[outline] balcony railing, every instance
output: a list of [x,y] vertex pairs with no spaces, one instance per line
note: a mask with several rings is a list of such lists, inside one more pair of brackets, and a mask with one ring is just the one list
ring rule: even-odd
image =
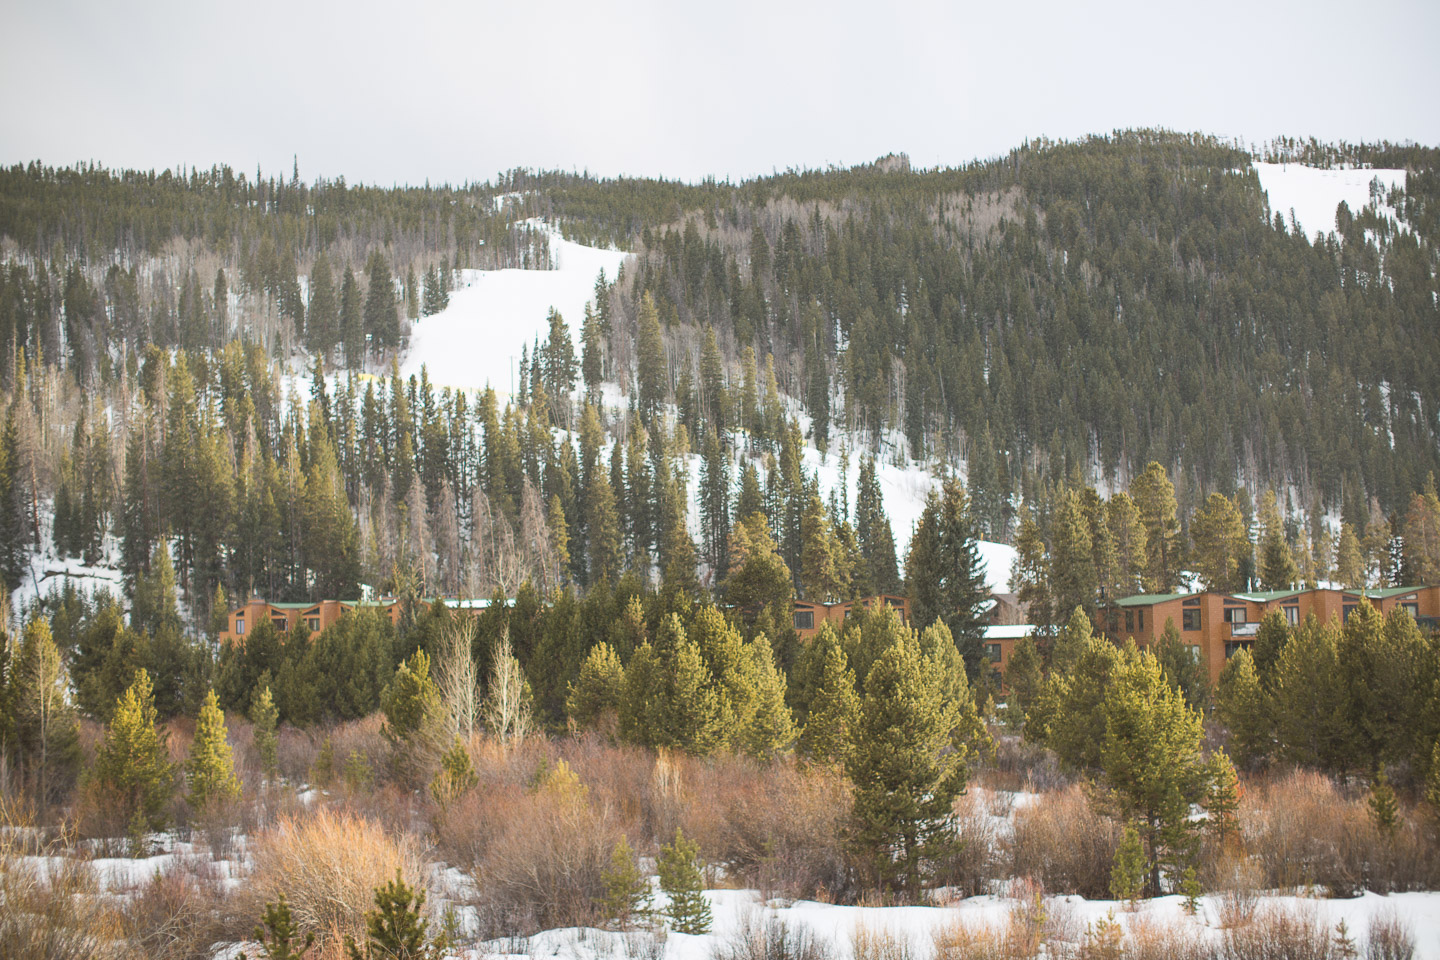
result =
[[1231,637],[1240,638],[1254,638],[1257,634],[1259,625],[1258,621],[1248,623],[1230,623],[1230,633]]

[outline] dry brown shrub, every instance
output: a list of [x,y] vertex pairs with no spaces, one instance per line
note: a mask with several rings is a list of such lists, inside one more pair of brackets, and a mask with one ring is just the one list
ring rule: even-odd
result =
[[908,934],[885,927],[873,927],[863,923],[857,923],[851,935],[852,957],[856,960],[919,960],[921,953],[913,939]]
[[[589,789],[563,759],[539,769],[534,785],[483,780],[451,806],[439,821],[436,845],[449,860],[468,869],[478,884],[481,936],[488,938],[593,922],[596,902],[603,896],[602,873],[621,834],[608,808],[595,802]],[[497,758],[489,756],[487,764],[494,771]]]
[[398,870],[409,884],[417,885],[422,875],[420,857],[409,835],[388,833],[377,823],[347,811],[334,811],[322,807],[304,815],[282,817],[255,842],[253,873],[241,891],[249,899],[241,913],[258,918],[264,905],[284,894],[301,929],[331,941],[348,934],[363,939],[365,913],[372,907],[375,888],[394,878]]
[[1053,751],[1030,742],[998,725],[992,724],[987,726],[996,747],[993,756],[985,759],[976,770],[974,784],[994,790],[1027,791],[1037,792],[1055,790],[1068,786],[1072,781],[1061,769]]
[[1121,834],[1118,824],[1097,811],[1080,785],[1044,793],[1015,813],[1013,836],[1008,844],[1013,876],[1035,878],[1051,893],[1076,894],[1092,899],[1103,899],[1109,896],[1109,875]]
[[835,950],[829,940],[815,935],[806,925],[784,920],[772,912],[759,910],[751,906],[741,909],[730,934],[726,939],[716,944],[711,953],[712,960],[833,960]]
[[1003,795],[972,789],[955,800],[953,817],[957,842],[953,852],[939,866],[937,879],[945,886],[953,888],[959,897],[969,897],[985,892],[989,881],[1001,874],[1000,851],[994,817],[1009,814],[1009,804],[1001,801]]
[[1026,951],[1022,938],[1016,938],[1010,925],[993,925],[982,923],[965,923],[958,919],[934,929],[932,936],[934,960],[1027,960],[1035,954]]
[[95,878],[88,865],[67,858],[76,835],[62,830],[58,837],[47,839],[36,823],[32,808],[0,793],[0,956],[10,960],[105,960],[119,956],[118,927],[100,905]]
[[[723,866],[733,881],[758,886],[764,894],[836,900],[852,896],[854,892],[840,837],[851,808],[849,784],[829,769],[800,766],[793,758],[765,763],[734,756],[700,760],[692,758],[671,759],[661,756],[650,784],[658,796],[651,804],[659,809],[668,799],[679,804],[679,824],[687,836],[697,841],[708,861]],[[667,842],[675,833],[667,823],[655,839]]]
[[193,859],[183,859],[173,862],[130,896],[119,900],[117,909],[123,938],[130,956],[152,960],[201,960],[210,957],[212,945],[218,941],[242,939],[253,926],[253,918],[241,917],[230,908],[220,876],[213,864]]
[[1248,856],[1238,847],[1216,858],[1210,866],[1205,885],[1207,889],[1219,892],[1218,918],[1222,927],[1229,928],[1240,926],[1250,922],[1258,905],[1261,887],[1264,877],[1263,869],[1257,860]]
[[1415,814],[1403,815],[1396,834],[1388,837],[1374,826],[1363,792],[1343,793],[1331,778],[1315,771],[1295,771],[1280,779],[1253,785],[1242,797],[1239,819],[1244,843],[1264,867],[1265,886],[1284,888],[1320,886],[1336,896],[1351,896],[1364,889],[1384,893],[1396,890],[1430,889],[1440,882],[1440,849]]
[[1366,960],[1413,960],[1416,953],[1416,944],[1413,928],[1392,908],[1386,908],[1378,913],[1371,919],[1367,936],[1365,954]]
[[1259,909],[1250,923],[1224,930],[1218,955],[1225,960],[1329,960],[1339,955],[1329,924],[1321,920],[1316,910],[1278,904],[1271,904]]
[[1179,919],[1164,921],[1149,917],[1139,917],[1131,924],[1124,937],[1124,960],[1212,960],[1219,949],[1205,938],[1196,921],[1189,919]]

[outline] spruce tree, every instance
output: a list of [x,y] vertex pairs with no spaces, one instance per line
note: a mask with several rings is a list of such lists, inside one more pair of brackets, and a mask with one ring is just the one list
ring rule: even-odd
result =
[[1015,591],[1017,600],[1028,613],[1028,621],[1046,633],[1052,630],[1059,614],[1053,594],[1049,551],[1033,508],[1027,506],[1022,513],[1015,543],[1016,555],[1010,579],[1010,587]]
[[1125,828],[1111,868],[1110,890],[1112,897],[1118,900],[1133,901],[1139,898],[1145,884],[1146,865],[1145,854],[1139,833],[1132,824],[1127,824]]
[[[254,928],[251,938],[259,943],[263,952],[263,960],[301,960],[314,944],[314,933],[306,933],[303,944],[296,950],[295,945],[300,935],[299,926],[294,920],[283,892],[276,903],[267,903],[259,925]],[[240,957],[245,960],[245,954]]]
[[601,642],[590,650],[581,665],[578,678],[569,684],[566,705],[567,716],[580,728],[605,727],[616,722],[625,691],[625,670],[614,650],[608,643]]
[[1223,846],[1238,834],[1239,785],[1238,777],[1233,764],[1222,749],[1212,755],[1207,763],[1209,783],[1205,807],[1209,815],[1208,829]]
[[1393,789],[1382,764],[1374,776],[1370,793],[1367,803],[1372,822],[1380,833],[1388,840],[1393,840],[1399,827],[1399,814],[1398,803]]
[[1364,557],[1360,541],[1351,525],[1346,523],[1341,525],[1341,531],[1337,550],[1335,575],[1342,586],[1348,589],[1363,589],[1367,581]]
[[981,611],[988,593],[977,545],[977,537],[966,494],[958,479],[947,477],[938,496],[932,490],[912,539],[911,552],[906,564],[906,577],[912,600],[912,613],[916,623],[925,626],[941,619],[948,627],[972,680],[976,679],[983,654],[981,643],[984,627]]
[[860,462],[855,504],[855,531],[864,569],[857,572],[857,579],[865,579],[873,593],[886,594],[898,592],[900,585],[894,537],[889,519],[884,510],[883,496],[877,477],[875,459],[867,454]]
[[1089,615],[1096,607],[1098,579],[1094,563],[1092,537],[1079,494],[1073,490],[1062,495],[1052,523],[1052,548],[1050,552],[1050,580],[1058,610],[1081,608]]
[[644,424],[652,426],[667,398],[666,372],[667,368],[664,343],[661,335],[658,312],[653,298],[648,291],[642,297],[639,312],[636,352],[636,373],[639,397],[639,413]]
[[623,834],[612,851],[609,863],[601,872],[601,881],[604,891],[600,906],[601,914],[624,931],[648,921],[651,911],[652,894],[649,882],[640,872],[636,856],[628,843],[627,837]]
[[[81,760],[78,721],[68,695],[69,677],[47,622],[38,616],[26,625],[18,654],[8,670],[0,664],[0,709],[8,712],[8,722],[0,719],[0,727],[9,727],[24,769],[36,788],[36,796],[41,804],[48,804],[68,790]],[[0,742],[0,756],[6,751]]]
[[173,774],[162,735],[157,729],[152,685],[148,673],[142,669],[136,671],[132,684],[119,699],[94,765],[94,782],[106,803],[128,822],[152,830],[162,828],[166,820],[165,809],[173,793]]
[[912,900],[918,900],[923,880],[933,862],[951,853],[955,837],[951,811],[955,798],[964,792],[968,776],[966,751],[955,746],[951,733],[959,726],[958,705],[945,703],[945,678],[939,676],[933,661],[922,655],[917,636],[891,619],[890,641],[868,672],[856,736],[851,743],[845,771],[855,786],[854,807],[857,825],[852,841],[882,886],[905,891]]
[[1215,693],[1215,716],[1229,732],[1229,749],[1242,766],[1250,766],[1268,758],[1273,744],[1273,737],[1268,698],[1261,687],[1250,651],[1242,649],[1228,660],[1221,674]]
[[1213,492],[1191,519],[1190,532],[1194,545],[1192,563],[1208,590],[1226,592],[1241,589],[1244,585],[1237,580],[1242,556],[1248,544],[1241,514],[1225,495]]
[[397,745],[423,735],[430,723],[440,715],[441,704],[438,691],[430,675],[430,660],[424,650],[416,650],[408,660],[400,664],[381,698],[381,709],[385,716],[382,732],[391,743]]
[[1033,638],[1027,635],[1017,644],[1004,672],[1004,681],[1009,690],[1006,707],[1005,720],[1015,730],[1023,728],[1028,713],[1040,696],[1044,684],[1041,658]]
[[1129,492],[1134,501],[1139,520],[1144,527],[1147,555],[1146,573],[1149,589],[1155,592],[1167,592],[1174,588],[1179,573],[1181,545],[1174,486],[1161,463],[1151,461],[1140,476],[1132,484]]
[[704,895],[704,886],[698,844],[686,839],[681,829],[677,829],[673,843],[662,846],[657,863],[660,885],[668,900],[665,912],[674,931],[694,935],[708,934],[712,921],[712,911],[708,900]]
[[255,747],[260,759],[263,772],[267,778],[274,779],[278,773],[278,749],[277,728],[278,712],[268,685],[264,685],[254,699],[250,713],[250,718],[254,729],[253,738]]
[[234,772],[232,753],[228,740],[224,717],[213,688],[207,695],[197,719],[195,735],[186,765],[186,776],[189,790],[187,800],[194,811],[203,813],[239,797],[242,788]]
[[797,734],[792,714],[786,703],[787,687],[785,675],[776,667],[770,643],[763,633],[745,646],[741,668],[741,682],[744,686],[747,703],[734,737],[735,744],[741,752],[760,760],[770,760],[794,744]]
[[1291,588],[1299,579],[1299,571],[1286,538],[1284,524],[1278,508],[1274,492],[1268,489],[1262,498],[1260,510],[1261,534],[1258,571],[1262,586],[1267,590],[1281,590]]
[[851,744],[858,735],[861,705],[856,689],[856,680],[842,648],[837,644],[827,646],[818,687],[809,704],[808,715],[801,741],[802,747],[812,761],[822,764],[830,764],[843,768],[850,754]]
[[440,766],[430,785],[431,796],[442,809],[448,807],[456,798],[478,783],[478,778],[466,749],[458,735],[452,739],[451,745],[440,758]]
[[367,941],[363,954],[351,937],[346,937],[346,953],[349,960],[441,960],[445,951],[428,934],[428,923],[422,914],[426,896],[424,889],[413,889],[406,884],[397,869],[396,878],[375,890],[375,908],[366,915]]
[[1158,662],[1149,652],[1137,652],[1132,645],[1127,648],[1102,703],[1106,726],[1100,749],[1100,767],[1122,814],[1135,822],[1147,847],[1150,892],[1159,895],[1162,866],[1177,870],[1192,850],[1194,823],[1189,819],[1190,805],[1203,799],[1208,782],[1201,754],[1202,725],[1200,716],[1187,705],[1178,690],[1165,681]]

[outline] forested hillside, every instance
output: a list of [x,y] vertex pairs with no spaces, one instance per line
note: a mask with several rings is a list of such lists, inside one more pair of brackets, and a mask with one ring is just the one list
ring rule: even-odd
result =
[[[1292,549],[1375,529],[1374,576],[1403,569],[1383,556],[1440,457],[1436,219],[1440,150],[1276,141],[1268,160],[1404,169],[1406,186],[1338,214],[1336,230],[1309,238],[1268,207],[1248,149],[1202,136],[1139,130],[1072,143],[1030,142],[997,159],[923,172],[892,156],[867,166],[695,184],[516,170],[485,184],[384,189],[227,169],[152,173],[30,166],[0,171],[0,377],[7,413],[0,473],[5,580],[16,587],[31,549],[121,565],[133,594],[163,542],[200,627],[218,598],[256,591],[276,599],[352,594],[359,584],[455,595],[612,581],[624,571],[723,590],[734,561],[736,522],[762,511],[797,592],[817,599],[897,587],[910,530],[891,528],[875,469],[911,463],[964,476],[971,518],[982,537],[1009,543],[1028,509],[1047,546],[1058,488],[1123,490],[1153,461],[1173,480],[1182,548],[1208,493],[1227,494],[1250,525],[1261,491],[1275,490]],[[547,223],[573,240],[632,251],[619,276],[600,277],[585,317],[551,316],[546,339],[526,347],[517,382],[482,392],[398,376],[414,321],[441,311],[474,269],[553,267]],[[803,453],[818,448],[839,461],[823,479]]]

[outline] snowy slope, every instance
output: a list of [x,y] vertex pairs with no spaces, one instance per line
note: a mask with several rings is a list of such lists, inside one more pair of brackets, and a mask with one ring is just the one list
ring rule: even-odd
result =
[[[1405,189],[1407,171],[1394,169],[1323,169],[1292,163],[1273,163],[1255,162],[1254,166],[1269,200],[1271,214],[1280,213],[1288,222],[1292,210],[1306,235],[1312,237],[1317,233],[1329,233],[1335,229],[1335,211],[1341,201],[1346,202],[1352,212],[1358,214],[1370,201],[1370,184],[1377,176],[1387,191],[1393,186]],[[1382,212],[1394,218],[1395,210],[1382,202],[1380,206]]]
[[548,333],[547,315],[552,306],[562,314],[577,342],[585,304],[592,299],[597,275],[603,270],[608,280],[614,279],[627,253],[591,248],[564,239],[552,230],[549,242],[556,270],[463,270],[461,289],[452,292],[448,309],[416,322],[400,368],[404,376],[417,375],[425,365],[430,381],[438,387],[482,389],[487,383],[495,388],[502,406],[511,391],[512,375],[517,375],[522,346],[532,345],[537,336],[543,341]]

